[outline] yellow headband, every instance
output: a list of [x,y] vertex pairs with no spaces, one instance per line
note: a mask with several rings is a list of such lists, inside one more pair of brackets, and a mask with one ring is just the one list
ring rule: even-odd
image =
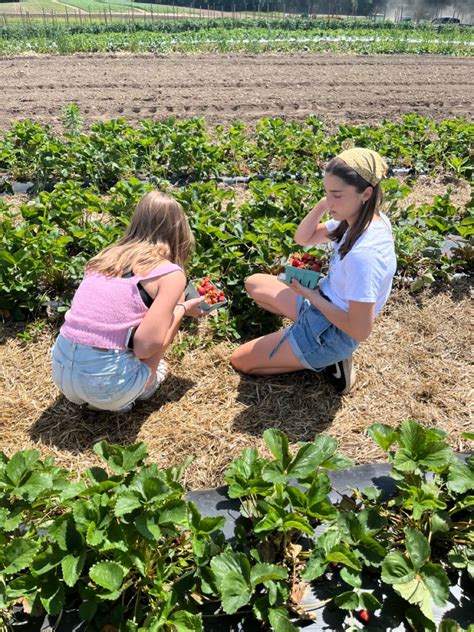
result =
[[388,167],[386,163],[378,153],[369,149],[356,147],[344,151],[337,156],[363,178],[373,186],[375,186],[381,181],[388,171]]

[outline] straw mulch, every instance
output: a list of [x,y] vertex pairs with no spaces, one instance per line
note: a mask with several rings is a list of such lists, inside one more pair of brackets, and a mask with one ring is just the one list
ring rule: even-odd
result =
[[310,372],[269,378],[247,378],[234,373],[228,361],[233,346],[228,343],[190,351],[181,360],[172,349],[167,355],[172,372],[152,401],[139,404],[132,414],[124,415],[84,411],[61,398],[51,380],[48,351],[54,337],[49,328],[27,343],[18,339],[13,328],[5,327],[0,342],[0,425],[1,447],[7,454],[35,445],[43,455],[53,454],[61,465],[77,471],[99,462],[91,448],[96,441],[103,439],[116,443],[146,441],[152,459],[162,467],[178,463],[191,453],[197,457],[186,474],[185,485],[195,489],[222,484],[226,465],[247,446],[263,447],[262,434],[266,428],[276,427],[286,431],[292,443],[312,439],[317,433],[326,432],[338,438],[341,450],[359,464],[384,458],[365,433],[367,426],[376,421],[395,425],[409,416],[447,431],[452,445],[457,450],[470,449],[460,433],[469,429],[472,376],[469,297],[466,290],[455,297],[452,292],[424,295],[416,299],[403,292],[396,294],[376,324],[370,338],[354,354],[359,378],[350,395],[340,397],[316,374]]

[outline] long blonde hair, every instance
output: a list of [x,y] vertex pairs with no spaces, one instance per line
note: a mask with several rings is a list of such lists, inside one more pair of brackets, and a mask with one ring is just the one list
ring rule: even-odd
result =
[[86,266],[86,272],[95,272],[108,276],[119,277],[130,271],[136,274],[146,274],[164,259],[184,267],[193,249],[194,241],[187,218],[181,205],[172,197],[158,191],[151,191],[144,195],[137,205],[130,222],[122,238],[117,242],[106,248],[88,262]]

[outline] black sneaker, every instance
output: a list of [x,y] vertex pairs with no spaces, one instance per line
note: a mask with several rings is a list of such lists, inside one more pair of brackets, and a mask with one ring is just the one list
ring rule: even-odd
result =
[[352,357],[350,357],[325,368],[323,373],[328,382],[332,384],[339,393],[346,394],[350,391],[355,381],[355,369],[353,366]]

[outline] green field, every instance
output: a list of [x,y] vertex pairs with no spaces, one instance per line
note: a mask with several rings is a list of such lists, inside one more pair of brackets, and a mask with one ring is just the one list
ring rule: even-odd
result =
[[140,12],[144,11],[156,14],[187,14],[199,14],[199,10],[189,7],[175,7],[171,5],[161,4],[153,4],[142,2],[133,2],[130,0],[114,0],[112,3],[107,0],[68,0],[64,3],[57,0],[26,0],[21,2],[9,2],[0,4],[0,15],[4,13],[9,14],[40,14],[44,12],[65,14],[67,12],[71,12],[77,9],[82,11],[89,12],[103,13],[104,11],[123,12],[129,12],[134,9]]
[[49,12],[64,13],[67,11],[71,10],[71,7],[59,2],[55,0],[28,0],[24,2],[9,2],[0,4],[0,13],[41,13],[44,11]]

